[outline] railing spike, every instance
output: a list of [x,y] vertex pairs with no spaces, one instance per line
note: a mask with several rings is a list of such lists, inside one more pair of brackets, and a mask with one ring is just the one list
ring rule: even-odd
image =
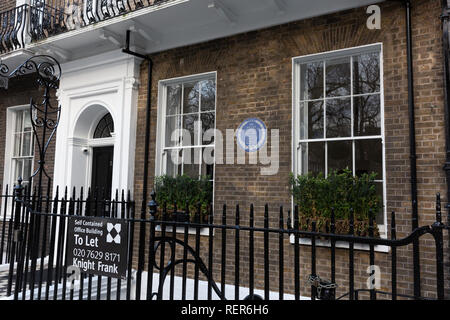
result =
[[441,205],[441,198],[440,193],[437,193],[436,198],[436,222],[442,223]]
[[392,239],[396,239],[396,216],[395,211],[392,211],[391,216],[391,237]]

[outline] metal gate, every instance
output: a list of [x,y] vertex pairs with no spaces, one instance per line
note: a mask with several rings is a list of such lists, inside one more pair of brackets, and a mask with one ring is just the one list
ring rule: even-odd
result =
[[[269,225],[269,216],[275,214],[265,205],[261,225],[255,224],[255,209],[253,205],[246,212],[237,206],[230,211],[225,205],[219,214],[210,207],[207,218],[202,218],[200,208],[194,212],[180,212],[176,209],[169,212],[166,205],[158,206],[153,192],[146,219],[136,218],[136,206],[129,194],[116,192],[112,200],[103,196],[100,190],[89,190],[84,194],[83,190],[57,191],[53,199],[34,194],[19,183],[15,188],[13,215],[7,220],[12,231],[5,236],[9,264],[8,296],[15,299],[45,300],[50,299],[105,299],[143,300],[184,299],[248,299],[359,299],[363,298],[378,299],[427,299],[431,297],[407,295],[398,292],[397,251],[426,235],[431,235],[434,246],[428,246],[434,252],[435,266],[435,299],[444,299],[444,254],[443,233],[449,226],[442,223],[440,197],[437,195],[435,224],[418,228],[405,238],[397,239],[395,216],[392,212],[391,239],[373,237],[373,220],[369,221],[369,237],[354,236],[354,220],[350,217],[350,231],[349,235],[335,234],[334,214],[331,220],[330,230],[326,233],[313,230],[305,231],[299,229],[299,214],[296,206],[292,214],[280,207],[277,216],[279,222],[277,226]],[[126,247],[127,271],[124,278],[110,277],[76,271],[68,258],[67,245],[70,239],[67,227],[70,218],[89,217],[116,218],[127,226],[128,236],[125,243]],[[390,253],[390,290],[386,291],[363,287],[355,278],[355,269],[360,268],[361,262],[355,262],[355,256],[365,244],[369,260],[366,267],[377,265],[376,246],[388,246]],[[337,243],[347,242],[347,270],[337,270]],[[327,259],[329,279],[324,279],[318,271],[319,265],[323,273],[324,251]],[[308,239],[310,246],[301,245],[300,239]],[[328,241],[329,247],[318,247],[323,240]],[[319,262],[318,253],[319,249],[323,253]],[[226,219],[233,216],[232,224]],[[421,281],[420,275],[413,282]],[[342,287],[338,295],[337,288]],[[293,267],[286,271],[288,265]]]

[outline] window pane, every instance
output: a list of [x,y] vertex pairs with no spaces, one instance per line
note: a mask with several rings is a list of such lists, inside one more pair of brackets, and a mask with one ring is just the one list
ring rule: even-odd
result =
[[[181,124],[180,117],[178,116],[169,116],[171,117],[166,117],[165,140],[165,146],[168,147],[172,147],[178,145],[179,141],[179,139],[175,139],[175,141],[172,140],[172,135],[175,135],[175,131],[176,129],[180,129]],[[179,136],[180,132],[178,132]]]
[[380,97],[377,93],[377,95],[362,96],[354,98],[354,135],[356,136],[381,135],[381,127],[380,104]]
[[214,140],[214,138],[213,138],[208,141],[203,141],[203,137],[206,131],[210,129],[214,129],[215,127],[215,113],[209,112],[205,113],[202,113],[201,115],[202,127],[202,143],[205,144],[209,144],[213,142]]
[[23,136],[19,133],[15,133],[17,134],[14,134],[14,150],[13,155],[16,157],[20,156],[21,146],[21,136]]
[[166,174],[173,177],[179,175],[181,175],[181,168],[182,168],[181,164],[182,154],[182,150],[177,150],[174,149],[166,151],[165,155],[166,165]]
[[308,100],[319,99],[323,97],[323,62],[311,62],[313,63],[301,64],[301,87],[300,100]]
[[351,103],[349,98],[345,98],[343,99],[330,99],[326,101],[327,126],[326,130],[326,134],[327,138],[334,137],[351,137]]
[[22,132],[23,127],[23,112],[16,112],[16,117],[15,132]]
[[209,177],[210,179],[214,179],[214,148],[212,147],[206,147],[208,148],[203,148],[202,155],[201,175]]
[[354,94],[362,94],[367,93],[380,92],[380,70],[379,53],[370,53],[353,57],[353,82]]
[[13,178],[13,181],[18,181],[16,180],[20,177],[23,178],[23,161],[21,160],[15,160],[15,166]]
[[352,168],[352,141],[330,141],[327,146],[328,160],[328,173],[335,170],[339,171],[347,168],[351,170]]
[[112,137],[112,133],[114,132],[114,122],[111,114],[107,113],[106,115],[101,118],[96,127],[94,133],[93,137],[94,139],[107,138]]
[[31,139],[32,137],[31,132],[29,132],[23,134],[23,139],[21,156],[30,156],[31,154]]
[[321,172],[324,173],[325,171],[325,142],[315,142],[313,143],[301,143],[302,162],[301,166],[302,170],[302,174],[312,173],[312,174],[316,175]]
[[184,146],[198,145],[198,114],[193,114],[189,115],[183,116],[183,129],[187,130],[189,132],[184,132],[182,137],[183,141],[183,146]]
[[350,59],[348,56],[343,58],[335,59],[326,61],[326,83],[327,97],[341,96],[346,95],[350,95]]
[[201,82],[201,111],[206,111],[215,110],[215,100],[216,94],[215,81],[211,80],[206,80]]
[[381,139],[376,139],[372,140],[355,140],[355,165],[356,175],[360,175],[364,173],[370,173],[374,172],[377,173],[377,180],[383,180],[382,169],[382,146]]
[[181,112],[181,86],[179,85],[174,85],[172,86],[168,86],[167,89],[167,110],[166,114],[169,115],[173,115],[182,113]]
[[198,112],[199,110],[199,83],[197,82],[195,83],[190,83],[184,84],[184,98],[183,113],[189,113]]
[[[300,121],[301,124],[300,139],[315,139],[324,137],[323,126],[323,111],[323,101],[315,101],[313,102],[306,102],[301,104]],[[306,128],[307,126],[307,135],[305,136]]]
[[32,160],[30,159],[25,159],[24,161],[24,165],[23,178],[25,181],[29,181],[30,176],[31,178],[32,170]]
[[28,110],[26,110],[23,112],[24,122],[24,131],[30,131],[32,130],[31,119],[30,114]]
[[201,149],[195,148],[190,148],[188,149],[184,149],[183,168],[183,174],[195,179],[199,178],[199,173],[200,175],[199,169],[200,169],[199,165],[200,161],[200,153]]

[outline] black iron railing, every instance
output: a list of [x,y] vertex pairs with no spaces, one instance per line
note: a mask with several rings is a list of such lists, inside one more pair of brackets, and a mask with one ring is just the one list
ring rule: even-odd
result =
[[[158,207],[153,193],[146,220],[136,217],[135,203],[129,194],[116,192],[112,200],[97,191],[86,193],[65,190],[62,195],[58,190],[54,197],[35,195],[19,184],[14,190],[15,198],[9,223],[16,226],[17,234],[6,239],[16,238],[17,250],[9,253],[9,261],[17,261],[9,276],[9,294],[18,299],[211,299],[300,299],[305,296],[314,299],[445,299],[444,254],[443,235],[449,225],[442,222],[440,196],[436,201],[436,221],[431,225],[420,227],[404,238],[397,238],[395,216],[392,212],[391,238],[373,237],[373,220],[370,220],[369,238],[355,235],[354,220],[350,216],[350,234],[336,234],[333,215],[329,233],[316,231],[315,226],[309,231],[299,229],[299,212],[295,206],[293,214],[280,207],[275,218],[266,205],[259,214],[253,205],[245,212],[238,205],[230,211],[226,206],[214,213],[211,205],[207,222],[198,223],[201,213],[200,205],[194,213],[186,212],[198,218],[183,222],[170,219],[165,205]],[[113,217],[121,220],[128,226],[127,251],[127,277],[118,279],[81,272],[78,288],[73,286],[69,278],[72,267],[67,259],[66,245],[70,239],[67,230],[70,218],[79,216]],[[420,277],[412,280],[434,283],[434,289],[418,296],[404,291],[399,289],[399,282],[407,278],[407,270],[397,267],[397,253],[401,250],[402,259],[413,254],[410,244],[423,237],[427,237],[427,252],[433,254],[426,280]],[[388,281],[389,288],[367,287],[365,280],[361,281],[361,272],[365,272],[367,267],[380,265],[384,268],[384,281]],[[389,254],[375,254],[376,246],[388,246]],[[144,241],[138,241],[141,224],[148,233]],[[337,243],[342,241],[348,244],[348,249],[337,249]],[[329,240],[329,247],[318,247],[321,239]],[[355,247],[360,244],[367,245],[366,252],[358,251]],[[310,246],[301,245],[300,239],[309,239]]]
[[59,34],[91,25],[148,7],[157,6],[174,0],[32,0],[30,5],[23,5],[4,12],[0,12],[0,53],[8,52],[19,49],[24,48],[27,43],[34,42]]
[[13,9],[2,12],[0,12],[0,53],[3,53],[21,48],[24,48],[26,39],[27,29],[27,25],[29,10],[29,5],[23,5]]

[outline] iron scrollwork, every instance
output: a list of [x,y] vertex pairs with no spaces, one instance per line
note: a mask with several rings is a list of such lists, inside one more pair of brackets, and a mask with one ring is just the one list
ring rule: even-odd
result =
[[[42,208],[42,194],[43,176],[47,177],[48,181],[47,189],[50,189],[51,183],[51,179],[46,170],[45,165],[46,153],[51,142],[56,133],[60,118],[61,106],[54,107],[51,102],[50,93],[51,89],[58,89],[62,71],[59,62],[51,56],[45,55],[37,55],[30,58],[17,67],[10,74],[8,66],[0,62],[0,78],[9,79],[26,75],[34,75],[39,86],[44,88],[44,93],[41,101],[37,102],[32,98],[30,100],[30,117],[35,142],[38,149],[38,161],[37,167],[28,180],[30,183],[37,176],[38,178],[36,183],[38,199],[37,203],[34,202],[34,194],[30,198],[30,191],[23,193],[22,178],[18,177],[18,185],[15,186],[14,234],[19,235],[23,234],[24,225],[20,224],[20,220],[21,206],[30,216],[30,232],[28,235],[28,243],[38,243],[38,233],[36,230],[40,224],[40,216],[35,217],[34,212],[39,212]],[[12,262],[14,261],[17,253],[17,266],[16,285],[14,295],[16,299],[19,291],[18,286],[21,280],[26,254],[32,258],[31,269],[32,278],[36,270],[36,261],[38,253],[38,246],[32,245],[27,249],[27,242],[21,237],[17,236],[12,244],[13,248],[11,255]],[[12,280],[12,267],[10,267],[10,275],[8,279],[8,293],[11,294]],[[16,246],[18,250],[16,254],[15,250]],[[28,268],[28,261],[26,268]]]
[[2,88],[7,90],[8,88],[9,78],[6,76],[9,74],[9,70],[8,66],[0,62],[0,89]]
[[[223,292],[218,287],[208,269],[199,254],[193,248],[183,241],[172,237],[161,236],[154,238],[155,244],[153,249],[152,256],[155,257],[157,252],[160,247],[167,244],[170,248],[171,252],[170,253],[171,258],[166,265],[158,265],[155,258],[153,261],[153,265],[156,270],[160,271],[160,277],[157,292],[152,292],[151,297],[161,300],[163,297],[164,284],[168,274],[178,265],[183,263],[196,265],[206,278],[214,291],[220,299],[224,300],[226,299]],[[190,254],[192,258],[182,259],[176,259],[175,254],[177,246],[179,246]]]
[[50,144],[56,133],[60,118],[61,106],[53,106],[50,97],[50,89],[59,89],[59,82],[61,75],[61,67],[58,61],[54,58],[48,55],[36,55],[27,60],[11,72],[9,72],[9,67],[1,62],[0,67],[0,78],[9,79],[16,77],[30,74],[34,74],[39,85],[44,88],[44,93],[41,101],[36,102],[32,97],[30,101],[30,113],[32,128],[39,154],[38,166],[30,178],[30,181],[39,174],[39,181],[37,185],[40,191],[42,184],[42,175],[45,175],[50,181],[50,178],[45,168],[45,163],[46,153]]

